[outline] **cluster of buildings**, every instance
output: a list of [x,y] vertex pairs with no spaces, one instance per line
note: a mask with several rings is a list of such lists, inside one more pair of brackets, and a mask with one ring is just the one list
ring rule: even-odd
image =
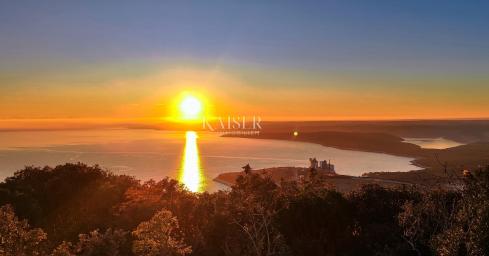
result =
[[335,166],[329,161],[324,160],[320,161],[319,161],[315,158],[309,158],[310,164],[310,168],[314,169],[327,171],[330,172],[335,172]]

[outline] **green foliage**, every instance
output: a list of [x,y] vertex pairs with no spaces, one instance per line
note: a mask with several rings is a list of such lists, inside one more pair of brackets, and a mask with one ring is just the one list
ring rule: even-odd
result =
[[96,255],[103,256],[111,256],[128,255],[130,249],[127,245],[127,237],[128,233],[121,230],[117,230],[107,229],[104,233],[100,233],[99,230],[95,230],[87,234],[80,234],[78,242],[74,245],[69,242],[62,242],[52,253],[53,256],[73,255],[88,256]]
[[4,183],[0,183],[0,204],[12,204],[20,216],[29,220],[31,224],[43,228],[49,235],[52,243],[57,244],[64,240],[75,240],[80,233],[86,233],[96,229],[105,229],[113,226],[113,208],[121,202],[127,189],[137,183],[135,179],[125,176],[115,176],[101,169],[97,166],[87,166],[81,163],[60,165],[54,168],[46,167],[42,168],[28,167],[15,173],[13,177],[7,178]]
[[0,255],[11,256],[36,255],[40,255],[42,251],[42,242],[47,239],[47,235],[43,230],[38,228],[32,229],[29,226],[26,220],[20,220],[16,217],[12,207],[9,204],[4,206],[0,207]]
[[407,242],[403,238],[403,231],[398,222],[398,216],[403,210],[403,206],[405,202],[419,199],[419,193],[412,191],[401,189],[387,189],[377,185],[366,185],[359,190],[352,192],[348,197],[353,208],[357,235],[360,242],[363,254],[372,255],[410,255],[410,248]]
[[340,194],[334,191],[327,190],[322,193],[302,193],[292,196],[289,200],[288,206],[280,210],[277,215],[276,222],[279,226],[279,230],[285,238],[287,244],[291,249],[294,255],[339,255],[352,249],[351,244],[354,240],[353,231],[354,225],[352,208],[347,200]]
[[454,217],[450,220],[451,225],[436,237],[436,249],[438,254],[443,255],[489,255],[489,166],[484,170],[474,171],[474,175],[467,177],[464,189]]
[[[322,177],[311,172],[303,181],[275,184],[269,177],[250,173],[240,177],[229,192],[193,193],[188,191],[175,180],[166,179],[141,183],[130,177],[111,174],[97,167],[80,164],[67,164],[51,168],[27,167],[0,184],[0,203],[13,205],[0,208],[0,255],[45,255],[46,250],[57,256],[94,255],[186,255],[213,256],[247,255],[260,256],[285,255],[489,255],[489,169],[477,171],[465,179],[465,185],[451,191],[441,190],[422,191],[402,188],[389,189],[374,185],[367,185],[349,194],[342,194],[327,186]],[[18,220],[12,209],[22,218],[27,218],[31,226],[40,227],[32,230],[26,220]]]
[[131,232],[135,238],[133,245],[133,251],[136,255],[151,256],[173,256],[186,255],[192,252],[191,247],[186,245],[183,241],[181,231],[180,233],[178,222],[171,212],[166,210],[161,210],[154,215],[150,220],[139,224],[135,231]]
[[238,178],[235,186],[233,186],[228,198],[228,209],[232,223],[237,229],[237,236],[233,238],[238,241],[231,249],[228,245],[227,255],[277,255],[285,253],[288,251],[281,235],[274,220],[277,213],[284,205],[284,198],[280,197],[278,186],[268,177],[264,178],[257,174],[247,174]]
[[74,251],[72,243],[63,241],[59,246],[55,248],[51,254],[51,256],[76,256],[76,254],[72,251]]
[[403,211],[398,215],[399,223],[403,230],[403,235],[413,251],[418,255],[434,255],[437,241],[435,241],[436,236],[447,229],[452,223],[457,206],[460,200],[460,194],[455,192],[440,190],[434,190],[423,193],[418,201],[411,200],[404,203],[402,207]]

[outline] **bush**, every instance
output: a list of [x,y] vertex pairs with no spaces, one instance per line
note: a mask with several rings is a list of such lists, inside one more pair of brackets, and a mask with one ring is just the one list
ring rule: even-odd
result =
[[149,221],[142,222],[132,233],[135,238],[133,245],[133,251],[136,255],[149,256],[175,256],[186,255],[192,252],[191,247],[186,245],[183,241],[181,232],[179,229],[178,221],[172,214],[172,213],[166,210],[161,210],[154,215]]
[[[198,194],[188,191],[175,180],[166,179],[141,183],[130,177],[111,174],[97,167],[80,164],[68,164],[51,168],[27,167],[0,184],[0,203],[13,205],[0,207],[0,255],[45,255],[45,251],[52,251],[52,255],[186,255],[212,256],[243,255],[265,256],[280,255],[489,255],[489,169],[474,172],[465,179],[465,185],[458,190],[443,190],[421,191],[401,188],[389,189],[374,185],[367,185],[347,195],[339,193],[328,187],[318,174],[302,182],[274,183],[269,177],[250,173],[240,177],[230,191]],[[16,217],[13,210],[22,218],[28,217],[29,223]],[[134,230],[130,234],[122,230]]]
[[46,233],[41,229],[37,228],[31,229],[26,220],[20,220],[16,217],[12,207],[9,204],[4,206],[0,207],[0,255],[11,256],[15,256],[40,255],[42,251],[42,244],[47,238]]

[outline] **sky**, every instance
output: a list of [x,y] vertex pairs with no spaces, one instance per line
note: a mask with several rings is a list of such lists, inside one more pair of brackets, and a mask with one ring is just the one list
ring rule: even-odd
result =
[[265,120],[314,120],[489,118],[489,1],[209,1],[26,1],[0,1],[0,125],[10,120],[80,120],[159,119],[167,117],[175,99],[185,91],[205,97],[206,106],[219,116],[235,115],[260,116]]

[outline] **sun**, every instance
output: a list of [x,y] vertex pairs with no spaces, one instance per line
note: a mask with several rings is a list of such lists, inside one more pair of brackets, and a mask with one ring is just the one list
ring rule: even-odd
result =
[[181,101],[179,105],[180,115],[181,113],[181,118],[185,120],[195,120],[200,118],[201,117],[203,105],[201,101],[196,97],[192,95],[186,95]]

